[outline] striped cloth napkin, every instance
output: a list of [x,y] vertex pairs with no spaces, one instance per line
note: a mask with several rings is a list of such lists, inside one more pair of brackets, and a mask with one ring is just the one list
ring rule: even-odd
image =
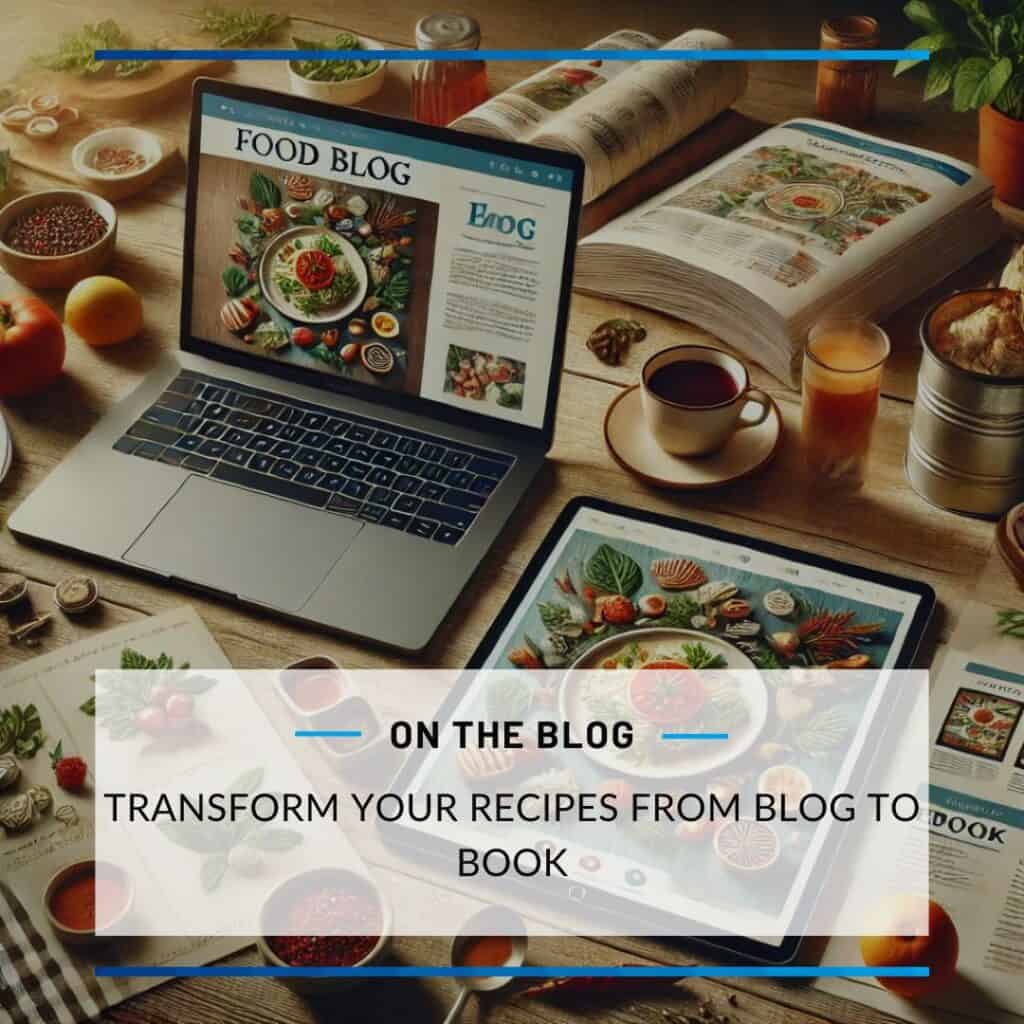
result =
[[25,907],[8,885],[0,881],[0,1008],[13,1024],[76,1024],[99,1016],[105,1008],[125,998],[109,980],[95,977],[91,965],[78,967],[63,949],[48,947]]

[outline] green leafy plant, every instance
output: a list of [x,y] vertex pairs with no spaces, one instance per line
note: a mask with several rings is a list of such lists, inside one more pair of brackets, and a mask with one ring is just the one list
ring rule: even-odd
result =
[[268,12],[261,12],[252,8],[227,9],[219,6],[210,6],[194,12],[191,16],[198,23],[199,31],[216,36],[217,45],[221,47],[249,47],[275,39],[282,29],[290,23],[290,16]]
[[[351,80],[364,77],[377,69],[380,61],[353,58],[349,60],[307,59],[291,61],[290,65],[293,71],[300,76],[309,80],[334,82]],[[305,51],[324,50],[360,50],[363,46],[354,35],[348,32],[340,32],[332,40],[320,41],[292,38],[296,49]]]
[[10,178],[10,149],[2,149],[0,152],[0,194],[2,194],[8,186]]
[[[954,111],[977,110],[989,104],[1010,118],[1024,119],[1024,4],[1019,0],[911,0],[903,8],[906,18],[926,33],[910,43],[909,48],[929,51],[924,96],[928,101],[951,92]],[[903,60],[896,65],[894,74],[898,75],[923,62],[919,60]]]

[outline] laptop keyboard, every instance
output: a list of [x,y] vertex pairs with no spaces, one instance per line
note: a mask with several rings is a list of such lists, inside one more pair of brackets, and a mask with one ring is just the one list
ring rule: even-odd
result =
[[461,539],[514,462],[513,457],[383,421],[373,420],[184,370],[113,446],[119,452],[180,467],[218,480],[398,530],[432,541],[454,546]]

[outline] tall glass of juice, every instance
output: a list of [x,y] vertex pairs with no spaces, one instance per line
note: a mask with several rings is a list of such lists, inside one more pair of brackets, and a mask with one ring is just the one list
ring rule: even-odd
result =
[[874,424],[877,414],[883,366],[890,352],[889,337],[880,327],[866,320],[848,319],[826,321],[815,325],[809,333],[803,364],[802,442],[805,460],[811,472],[825,482],[846,487],[859,487],[864,481]]

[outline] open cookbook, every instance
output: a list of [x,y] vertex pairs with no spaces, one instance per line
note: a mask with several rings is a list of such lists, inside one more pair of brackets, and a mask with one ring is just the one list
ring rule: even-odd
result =
[[795,385],[799,380],[803,340],[810,325],[823,318],[851,316],[882,319],[991,246],[999,236],[1001,222],[991,206],[992,185],[971,165],[921,149],[890,143],[866,134],[806,118],[779,124],[612,221],[579,243],[574,284],[578,289],[651,307],[688,321],[716,335],[780,379]]
[[[530,143],[576,154],[585,163],[584,204],[594,200],[729,108],[744,92],[748,78],[744,62],[660,61],[594,61],[566,60],[546,68],[496,96],[452,123],[453,128],[494,138]],[[695,29],[667,42],[642,31],[622,29],[587,46],[589,50],[726,49],[734,45],[728,37],[712,31]]]

